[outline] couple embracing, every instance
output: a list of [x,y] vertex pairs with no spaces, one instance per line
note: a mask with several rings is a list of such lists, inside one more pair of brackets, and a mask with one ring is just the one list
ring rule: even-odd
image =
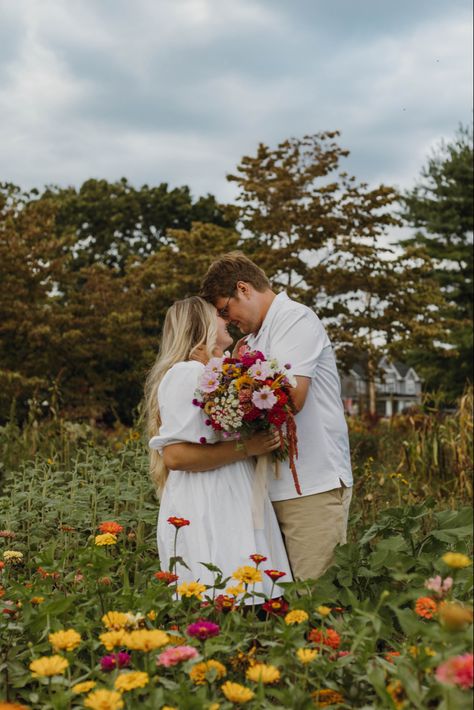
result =
[[[285,573],[284,581],[316,579],[330,566],[335,545],[345,542],[352,483],[348,435],[340,393],[340,383],[331,344],[321,322],[311,309],[290,299],[284,292],[274,293],[264,272],[240,252],[232,252],[213,262],[202,283],[202,295],[175,302],[166,315],[159,354],[147,380],[146,393],[151,473],[161,498],[157,532],[159,556],[163,570],[175,554],[183,558],[189,567],[179,566],[180,582],[198,581],[212,586],[214,575],[201,562],[216,564],[228,578],[237,568],[249,564],[250,555],[257,553],[267,558],[265,565]],[[291,366],[296,382],[291,394],[298,437],[297,471],[302,493],[297,494],[288,461],[280,462],[278,477],[268,476],[263,494],[263,514],[258,522],[252,514],[255,492],[255,457],[280,448],[279,432],[269,431],[254,434],[243,443],[233,440],[220,440],[217,432],[210,437],[203,410],[190,404],[209,358],[221,355],[233,345],[226,327],[230,322],[245,336],[238,343]],[[181,517],[191,522],[180,531],[176,553],[174,549],[174,528],[167,521],[169,517]],[[270,595],[272,583],[270,578],[256,585],[254,590]]]

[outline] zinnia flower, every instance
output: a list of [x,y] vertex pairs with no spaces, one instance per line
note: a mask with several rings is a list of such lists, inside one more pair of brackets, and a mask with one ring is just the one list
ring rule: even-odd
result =
[[73,693],[78,694],[86,693],[96,686],[96,682],[91,680],[92,681],[86,681],[75,684],[71,689]]
[[189,636],[199,638],[200,640],[204,640],[218,635],[220,631],[219,625],[209,621],[201,619],[194,623],[190,624],[187,628],[186,632]]
[[202,685],[209,681],[209,683],[222,678],[226,676],[227,671],[224,665],[218,661],[211,659],[210,660],[197,663],[190,669],[189,676],[195,685]]
[[232,611],[235,606],[235,600],[232,596],[228,596],[224,594],[219,594],[215,599],[214,605],[217,611],[226,613]]
[[98,528],[101,533],[108,533],[116,535],[122,532],[124,528],[121,525],[114,521],[106,521],[99,524]]
[[231,586],[225,589],[226,594],[235,597],[245,593],[245,589],[242,584],[234,586]]
[[232,577],[237,580],[244,584],[254,584],[262,581],[262,577],[261,572],[257,569],[251,566],[243,565],[233,572]]
[[316,608],[317,613],[324,617],[328,616],[331,612],[332,611],[330,607],[323,605],[321,605]]
[[0,538],[9,539],[15,539],[16,537],[16,533],[10,530],[6,530],[6,529],[0,531]]
[[164,646],[169,643],[169,636],[164,632],[157,629],[140,629],[124,634],[123,645],[132,650],[148,652]]
[[166,667],[170,667],[174,666],[198,656],[197,650],[193,647],[185,645],[177,646],[167,649],[160,654],[157,659],[157,665],[162,665]]
[[327,706],[340,704],[344,702],[344,698],[340,692],[330,689],[320,689],[313,692],[311,696],[317,708],[318,707],[327,707]]
[[316,628],[311,630],[308,636],[309,641],[319,645],[321,644],[329,647],[334,649],[338,649],[341,643],[341,639],[338,633],[334,629],[330,628],[324,630],[316,629]]
[[149,681],[149,676],[146,672],[136,671],[120,673],[116,679],[115,678],[114,685],[115,689],[122,693],[136,689],[145,687]]
[[265,612],[274,614],[280,616],[284,616],[287,612],[289,607],[288,603],[282,598],[275,598],[266,601],[262,606],[262,608]]
[[277,683],[280,679],[280,671],[275,666],[262,663],[256,663],[247,669],[246,674],[247,679],[256,682],[261,682],[265,684]]
[[113,545],[117,543],[117,538],[114,534],[108,533],[103,534],[95,535],[95,546],[104,546]]
[[36,605],[38,605],[44,602],[45,601],[45,597],[41,596],[35,596],[31,598],[31,604]]
[[464,568],[470,566],[471,562],[470,558],[464,554],[455,552],[448,552],[443,555],[442,558],[446,565],[455,569]]
[[67,659],[59,655],[55,655],[51,656],[44,656],[34,660],[30,663],[29,667],[32,672],[33,677],[49,677],[64,673],[69,664]]
[[128,620],[128,617],[126,613],[115,611],[109,611],[103,616],[101,620],[104,625],[107,629],[112,629],[116,630],[124,628],[127,624]]
[[257,553],[254,554],[250,555],[249,558],[250,559],[258,566],[261,562],[267,561],[267,557],[264,556]]
[[20,564],[23,560],[23,553],[19,551],[11,550],[7,550],[3,552],[3,558],[6,563],[14,564]]
[[438,611],[440,620],[443,625],[450,630],[459,630],[464,628],[471,624],[473,620],[473,613],[472,608],[468,608],[463,605],[456,602],[449,602],[445,601],[440,603]]
[[227,699],[228,700],[233,703],[239,704],[243,704],[248,702],[253,699],[254,695],[255,695],[253,691],[248,688],[237,683],[226,681],[221,687],[222,691]]
[[112,651],[115,647],[124,645],[123,644],[124,637],[126,633],[124,629],[115,630],[109,631],[99,635],[99,639],[108,651]]
[[436,575],[436,576],[427,580],[424,585],[427,589],[434,592],[438,597],[442,597],[449,592],[452,586],[453,582],[452,577],[447,577],[444,581],[440,575]]
[[180,517],[172,516],[167,519],[167,521],[172,525],[178,529],[182,527],[190,525],[190,521]]
[[100,689],[94,691],[87,696],[84,701],[84,706],[93,710],[121,710],[124,706],[121,694],[117,691],[112,691],[105,689]]
[[198,582],[190,582],[188,583],[183,583],[177,587],[177,591],[181,596],[186,597],[195,597],[200,600],[202,599],[202,593],[206,591],[206,586]]
[[252,402],[254,406],[261,410],[271,409],[277,402],[277,398],[272,390],[269,386],[264,386],[259,390],[255,391],[252,395]]
[[53,633],[50,633],[48,639],[54,650],[57,651],[62,650],[71,651],[77,648],[81,642],[81,637],[78,632],[72,629],[65,630],[61,630]]
[[102,671],[109,672],[117,668],[121,669],[130,666],[131,660],[131,654],[121,651],[120,652],[113,654],[103,656],[100,660],[100,664]]
[[154,573],[154,577],[159,581],[164,582],[167,586],[178,580],[179,576],[175,574],[168,571],[159,571]]
[[297,648],[296,655],[299,661],[304,664],[307,664],[314,660],[318,654],[318,652],[316,649],[304,648]]
[[303,610],[293,610],[287,613],[284,620],[287,625],[299,624],[304,622],[308,620],[309,616],[307,612]]
[[436,671],[436,678],[441,683],[449,685],[457,685],[465,690],[473,687],[473,654],[466,653],[449,659],[438,667]]
[[284,572],[272,569],[268,569],[270,570],[264,570],[265,574],[273,581],[275,581],[281,578],[287,574]]
[[427,619],[432,619],[437,610],[437,604],[432,598],[428,597],[421,597],[417,599],[415,606],[415,613],[420,616]]

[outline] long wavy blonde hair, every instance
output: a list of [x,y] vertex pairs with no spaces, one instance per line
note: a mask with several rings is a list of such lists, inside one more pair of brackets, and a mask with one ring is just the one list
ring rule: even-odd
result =
[[[158,388],[164,376],[174,364],[191,359],[198,348],[204,346],[210,358],[216,346],[217,334],[217,327],[216,310],[212,305],[200,297],[194,296],[174,303],[167,311],[164,323],[159,354],[147,377],[145,385],[145,411],[148,439],[158,434],[161,423],[158,401]],[[150,448],[150,475],[159,496],[162,492],[168,476],[168,471],[161,456],[157,450]]]

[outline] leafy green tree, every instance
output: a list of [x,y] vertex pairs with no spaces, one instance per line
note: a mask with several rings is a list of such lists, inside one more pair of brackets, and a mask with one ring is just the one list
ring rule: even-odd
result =
[[453,325],[445,341],[449,347],[438,346],[427,351],[414,349],[411,354],[411,360],[424,374],[431,386],[441,387],[453,398],[462,393],[466,380],[472,378],[473,343],[472,337],[473,257],[473,130],[460,126],[453,140],[448,143],[442,142],[429,158],[421,173],[421,178],[413,190],[405,195],[404,204],[406,221],[417,230],[410,243],[424,246],[434,263],[433,273],[446,297],[446,316],[453,318]]

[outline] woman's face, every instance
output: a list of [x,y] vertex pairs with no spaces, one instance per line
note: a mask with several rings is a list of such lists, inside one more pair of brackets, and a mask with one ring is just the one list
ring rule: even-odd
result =
[[216,310],[217,326],[217,330],[216,351],[215,355],[220,356],[231,346],[233,342],[233,338],[229,333],[227,329],[227,324],[225,320],[218,315]]

